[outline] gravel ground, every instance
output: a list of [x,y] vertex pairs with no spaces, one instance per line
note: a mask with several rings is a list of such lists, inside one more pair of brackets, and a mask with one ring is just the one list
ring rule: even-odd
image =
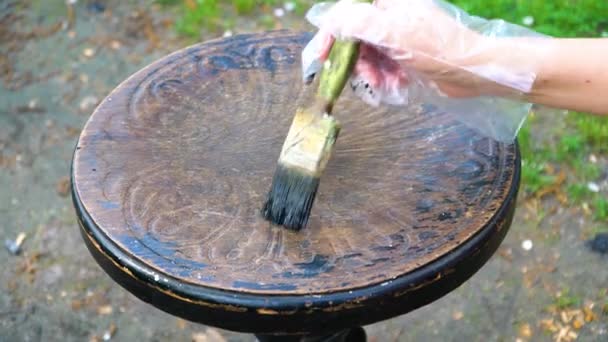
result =
[[[0,290],[0,341],[90,341],[111,339],[117,341],[253,341],[252,336],[232,333],[187,322],[166,314],[140,301],[117,285],[97,266],[82,242],[68,194],[68,174],[72,150],[80,130],[97,103],[118,83],[148,63],[188,44],[175,36],[169,25],[170,14],[143,1],[80,2],[75,6],[74,19],[70,24],[64,0],[30,1],[28,6],[6,0],[0,4],[0,216],[0,239],[15,240],[21,232],[26,234],[21,253],[13,256],[6,247],[0,250]],[[366,327],[370,341],[573,341],[608,341],[608,256],[593,252],[585,242],[593,235],[595,228],[578,209],[565,207],[550,196],[542,200],[521,198],[512,228],[498,253],[465,285],[436,302],[408,315]],[[280,24],[287,27],[304,27],[300,18],[281,18]],[[244,21],[238,25],[256,31],[254,24]]]

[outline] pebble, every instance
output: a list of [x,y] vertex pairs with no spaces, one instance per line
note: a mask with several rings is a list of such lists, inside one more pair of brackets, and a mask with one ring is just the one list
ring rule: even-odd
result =
[[98,314],[101,315],[110,315],[113,311],[113,310],[112,306],[108,305],[103,305],[105,306],[100,306],[97,310]]
[[28,107],[29,109],[33,109],[37,108],[39,104],[39,100],[36,98],[32,99],[28,102]]
[[98,98],[92,95],[89,95],[84,97],[81,101],[79,105],[80,110],[84,112],[89,111],[94,108],[93,107],[97,105],[98,101],[99,101]]
[[597,183],[593,182],[589,182],[587,185],[588,189],[592,192],[596,193],[600,191],[599,186]]
[[98,1],[93,1],[95,2],[90,2],[87,7],[88,10],[94,13],[102,13],[104,12],[106,8],[104,4]]
[[83,50],[83,55],[88,58],[90,58],[94,56],[95,54],[95,50],[91,48],[87,48]]
[[522,23],[527,26],[530,26],[534,24],[534,18],[531,16],[527,16],[522,19]]
[[293,12],[291,11],[295,10],[296,6],[295,2],[291,1],[287,1],[289,2],[285,2],[283,8],[288,12]]
[[107,331],[102,335],[102,339],[105,341],[109,341],[114,335],[115,334],[117,329],[115,325],[112,323]]
[[120,49],[121,45],[121,43],[120,42],[116,40],[112,40],[110,44],[110,46],[113,50],[117,50]]
[[608,254],[608,233],[598,233],[593,239],[589,241],[589,245],[591,249],[592,250],[598,253],[603,254]]
[[593,154],[592,153],[589,157],[589,161],[594,164],[597,163],[597,157]]
[[274,11],[274,15],[279,18],[284,16],[285,14],[285,10],[281,8],[276,8]]
[[533,246],[533,242],[531,240],[527,239],[522,242],[522,248],[527,251],[531,250]]

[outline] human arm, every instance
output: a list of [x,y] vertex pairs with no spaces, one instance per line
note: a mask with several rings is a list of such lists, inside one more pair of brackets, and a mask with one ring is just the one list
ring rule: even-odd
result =
[[[608,99],[601,93],[608,89],[608,66],[604,61],[608,53],[608,39],[559,39],[547,37],[499,20],[489,21],[468,15],[454,6],[439,0],[377,0],[373,6],[342,1],[316,24],[322,28],[321,33],[344,38],[354,38],[363,41],[361,54],[355,72],[373,88],[390,89],[407,87],[414,73],[429,81],[444,95],[451,97],[503,96],[555,107],[604,114],[608,114]],[[321,48],[321,57],[326,49]],[[325,47],[329,46],[326,39]]]
[[604,38],[589,39],[581,38],[579,39],[555,39],[549,43],[550,53],[546,60],[540,66],[537,77],[532,90],[524,96],[531,102],[558,108],[587,112],[602,115],[608,115],[608,39]]

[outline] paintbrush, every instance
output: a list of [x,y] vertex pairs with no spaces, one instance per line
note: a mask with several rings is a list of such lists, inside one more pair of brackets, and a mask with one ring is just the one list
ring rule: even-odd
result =
[[298,231],[307,224],[322,174],[329,160],[340,130],[340,123],[331,115],[334,105],[341,93],[351,73],[358,56],[359,46],[357,42],[335,40],[333,44],[327,60],[321,71],[318,89],[312,105],[307,108],[297,108],[295,115],[280,154],[270,190],[262,211],[263,216],[270,222]]

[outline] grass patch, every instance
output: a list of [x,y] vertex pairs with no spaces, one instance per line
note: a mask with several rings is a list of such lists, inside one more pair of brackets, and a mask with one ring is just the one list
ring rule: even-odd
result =
[[233,28],[237,18],[241,16],[247,16],[256,21],[262,27],[268,29],[272,28],[276,22],[276,18],[272,15],[273,9],[293,7],[293,11],[300,16],[315,2],[311,0],[279,1],[281,0],[236,0],[230,1],[208,0],[155,0],[156,3],[165,6],[171,6],[177,8],[178,17],[175,22],[175,28],[177,32],[184,36],[194,38],[199,38],[203,30],[211,32]]
[[542,0],[497,0],[490,2],[483,0],[452,0],[451,2],[471,13],[486,18],[497,18],[521,25],[524,18],[529,17],[533,18],[532,29],[545,34],[560,37],[597,36],[608,30],[608,22],[605,13],[608,13],[608,2],[603,0],[554,0],[550,1]]
[[602,196],[601,195],[597,195],[594,200],[593,202],[593,206],[594,218],[599,221],[604,221],[608,220],[608,200]]
[[559,309],[565,309],[575,307],[580,305],[581,301],[580,297],[574,295],[569,292],[571,291],[567,288],[563,290],[562,290],[560,294],[556,297],[554,301],[554,305]]
[[584,143],[590,146],[598,153],[608,153],[608,129],[608,117],[602,117],[587,115],[575,112],[572,112],[568,114],[567,120],[571,125],[575,127],[580,137]]

